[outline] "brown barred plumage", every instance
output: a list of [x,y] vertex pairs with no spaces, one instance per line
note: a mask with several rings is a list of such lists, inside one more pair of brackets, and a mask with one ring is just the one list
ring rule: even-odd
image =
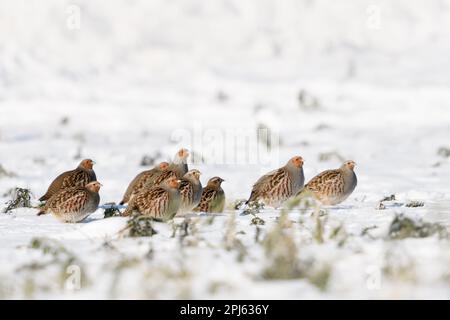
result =
[[146,183],[144,187],[147,188],[160,185],[160,184],[169,179],[175,178],[180,179],[188,172],[188,166],[186,162],[189,155],[188,150],[184,149],[180,149],[176,154],[172,162],[167,169],[162,172],[156,174],[154,178]]
[[157,220],[166,221],[172,219],[176,214],[180,205],[179,180],[175,178],[171,178],[171,179],[164,181],[161,185],[143,189],[131,199],[126,210],[124,211],[123,216],[128,216],[136,212],[143,215],[149,216]]
[[118,204],[122,205],[129,202],[132,196],[138,193],[147,185],[152,183],[159,174],[167,170],[169,165],[167,162],[163,162],[154,168],[150,170],[144,171],[140,173],[132,180],[127,189],[124,195],[122,201]]
[[180,192],[181,200],[181,204],[177,214],[181,215],[190,211],[198,205],[200,201],[202,192],[202,186],[200,180],[200,176],[201,174],[199,170],[194,169],[189,171],[185,174],[181,180],[179,188]]
[[328,170],[321,173],[316,176],[307,183],[304,189],[310,191],[318,201],[325,205],[335,205],[340,203],[347,199],[357,186],[357,177],[353,170],[355,166],[355,162],[351,161],[346,161],[339,169],[333,170]]
[[89,183],[89,182],[96,181],[96,177],[95,173],[92,168],[95,163],[89,159],[84,159],[75,170],[68,171],[61,174],[51,183],[45,195],[44,195],[38,200],[45,201],[51,198],[57,192],[64,189],[78,186],[83,187]]
[[222,213],[224,209],[225,205],[225,195],[224,191],[221,187],[221,183],[225,180],[219,177],[214,177],[209,180],[207,185],[202,192],[200,201],[198,205],[194,210],[195,211],[210,213]]
[[169,179],[176,178],[182,178],[178,176],[174,170],[170,169],[170,166],[166,171],[162,172],[155,177],[154,180],[148,182],[145,186],[146,187],[158,186],[159,185],[165,181]]
[[39,215],[46,213],[52,213],[55,217],[64,222],[75,223],[83,220],[90,214],[96,211],[100,200],[99,193],[101,185],[98,181],[94,181],[83,187],[74,187],[63,189],[56,193],[47,201],[45,205],[38,214]]
[[304,183],[303,164],[303,159],[297,156],[290,159],[288,163],[283,167],[268,173],[260,178],[253,186],[251,194],[247,203],[258,201],[262,201],[267,205],[276,208],[280,206],[288,199],[293,196],[302,188]]

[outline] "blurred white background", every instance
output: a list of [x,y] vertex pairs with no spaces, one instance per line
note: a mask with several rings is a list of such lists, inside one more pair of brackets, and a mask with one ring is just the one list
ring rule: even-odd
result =
[[450,78],[445,71],[449,68],[450,42],[450,4],[446,0],[417,1],[346,0],[337,2],[322,0],[251,0],[247,1],[227,0],[202,1],[198,0],[118,0],[112,1],[0,0],[0,98],[5,99],[20,94],[27,99],[35,97],[53,99],[109,98],[112,102],[120,100],[126,87],[129,102],[144,103],[134,96],[148,89],[165,89],[174,88],[199,93],[224,86],[232,80],[263,82],[267,80],[287,81],[324,79],[332,81],[356,80],[386,85],[450,85]]

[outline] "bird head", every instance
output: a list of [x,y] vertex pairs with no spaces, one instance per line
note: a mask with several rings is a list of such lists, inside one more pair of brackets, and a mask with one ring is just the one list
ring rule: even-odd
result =
[[79,167],[83,168],[84,169],[88,170],[92,169],[95,164],[95,162],[93,160],[89,159],[84,159],[84,161],[83,159],[79,165]]
[[290,162],[294,167],[299,168],[303,167],[304,161],[302,157],[300,156],[296,156],[292,158],[291,157]]
[[222,182],[226,181],[225,180],[219,177],[215,177],[211,178],[208,182],[208,184],[209,186],[220,187]]
[[356,165],[356,163],[352,160],[348,160],[343,163],[342,168],[347,168],[345,169],[353,170]]
[[178,188],[180,184],[180,180],[174,177],[173,177],[166,180],[166,185],[170,188],[174,189],[178,189]]
[[159,169],[163,171],[167,170],[169,166],[169,163],[167,162],[161,162],[158,166]]
[[189,151],[186,149],[183,148],[181,149],[177,152],[176,157],[183,160],[187,159],[187,158],[189,155]]
[[201,175],[201,172],[200,171],[196,169],[193,169],[189,171],[185,174],[185,177],[190,178],[190,177],[196,179],[194,180],[199,180]]
[[95,181],[88,183],[86,186],[87,189],[93,192],[94,192],[98,193],[100,189],[103,185],[99,182],[98,181]]

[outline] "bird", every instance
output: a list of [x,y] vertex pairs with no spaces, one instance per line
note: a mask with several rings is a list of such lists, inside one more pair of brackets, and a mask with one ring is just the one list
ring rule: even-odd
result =
[[61,190],[72,187],[77,187],[75,186],[83,187],[89,183],[97,180],[96,175],[93,169],[95,162],[90,159],[83,159],[80,163],[76,169],[62,173],[52,182],[48,188],[47,192],[38,200],[42,202],[46,201],[52,197],[56,193]]
[[170,163],[168,168],[164,171],[157,174],[152,180],[147,182],[145,185],[146,188],[155,186],[159,185],[164,181],[168,179],[173,178],[181,179],[188,171],[187,158],[189,155],[188,149],[181,149],[176,153],[172,162]]
[[294,196],[300,191],[304,184],[304,176],[303,167],[304,161],[302,157],[298,156],[294,156],[289,160],[285,166],[270,172],[262,176],[253,186],[250,197],[246,203],[247,204],[257,201],[261,201],[266,205],[275,208],[280,207],[285,201]]
[[149,188],[145,188],[133,197],[130,201],[126,210],[122,214],[122,216],[129,216],[137,212],[138,214],[150,217],[158,221],[167,221],[174,218],[180,206],[181,198],[178,188],[179,188],[180,180],[172,177],[158,186],[154,186]]
[[324,205],[336,205],[346,200],[356,188],[357,184],[357,178],[354,169],[356,164],[353,160],[348,160],[343,163],[339,169],[331,170],[327,170],[317,175],[308,182],[300,193],[301,194],[307,191],[311,192],[314,197],[321,203]]
[[180,184],[179,188],[181,197],[181,204],[178,213],[180,215],[190,211],[198,205],[200,201],[203,188],[200,179],[201,172],[196,169],[192,169],[185,174],[180,180]]
[[169,166],[169,162],[162,162],[156,166],[152,169],[144,171],[140,173],[132,180],[127,189],[123,197],[121,202],[118,204],[123,205],[129,202],[132,196],[138,193],[145,185],[150,183],[161,173],[167,170]]
[[184,176],[188,171],[189,170],[188,168],[187,159],[189,155],[189,151],[187,149],[181,148],[176,154],[173,161],[172,162],[172,167],[171,169],[175,171],[176,175],[180,178]]
[[203,190],[201,196],[200,202],[194,210],[195,211],[210,213],[222,213],[224,209],[225,205],[225,195],[224,191],[221,186],[221,183],[225,181],[225,180],[217,176],[212,178],[208,181],[207,185]]
[[48,200],[43,208],[38,212],[37,216],[47,213],[52,213],[55,217],[63,222],[74,223],[82,221],[89,215],[97,210],[100,200],[99,191],[102,185],[102,184],[97,181],[93,181],[82,187],[77,186],[64,189],[57,192]]

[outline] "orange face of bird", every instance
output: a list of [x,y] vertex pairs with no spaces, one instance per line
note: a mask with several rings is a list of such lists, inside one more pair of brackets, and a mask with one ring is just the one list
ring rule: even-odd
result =
[[303,166],[304,162],[303,158],[299,156],[295,156],[297,157],[293,157],[291,160],[292,163],[295,167],[300,168]]
[[183,148],[184,149],[180,149],[177,154],[179,155],[177,156],[181,159],[186,159],[189,155],[189,154],[188,150]]
[[98,193],[100,189],[103,185],[97,181],[93,181],[95,182],[91,182],[88,184],[86,186],[87,189],[93,192],[97,192]]
[[356,165],[356,163],[354,161],[350,160],[348,162],[347,160],[344,164],[344,166],[351,170],[353,170]]
[[92,169],[95,163],[93,160],[89,159],[84,159],[80,164],[79,166],[83,168],[88,170]]
[[180,180],[179,180],[176,178],[171,178],[167,180],[167,185],[171,188],[176,189],[178,188],[180,184]]
[[163,171],[167,170],[169,166],[169,163],[167,162],[161,162],[159,165],[159,169]]

